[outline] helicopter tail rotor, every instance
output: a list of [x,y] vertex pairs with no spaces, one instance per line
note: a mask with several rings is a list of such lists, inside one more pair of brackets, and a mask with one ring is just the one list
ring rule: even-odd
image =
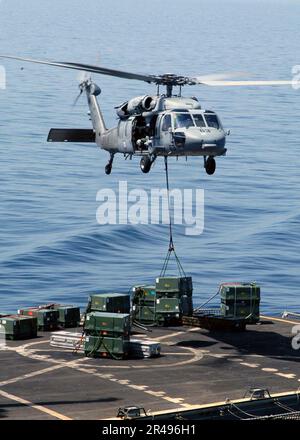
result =
[[80,71],[77,77],[77,78],[79,81],[79,86],[78,84],[79,89],[79,93],[75,99],[72,105],[72,107],[75,107],[77,104],[81,96],[87,85],[91,83],[91,77],[88,72],[84,71]]

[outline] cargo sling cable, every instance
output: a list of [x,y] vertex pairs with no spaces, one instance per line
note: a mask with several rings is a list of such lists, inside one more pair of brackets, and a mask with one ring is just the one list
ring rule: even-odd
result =
[[169,245],[167,254],[164,261],[163,266],[161,270],[160,277],[164,277],[167,270],[172,253],[174,253],[175,260],[177,264],[179,275],[182,276],[186,277],[186,275],[181,263],[176,253],[173,239],[172,220],[170,209],[170,191],[169,187],[168,164],[168,160],[167,156],[164,157],[165,167],[166,182],[167,192],[168,212],[169,218]]

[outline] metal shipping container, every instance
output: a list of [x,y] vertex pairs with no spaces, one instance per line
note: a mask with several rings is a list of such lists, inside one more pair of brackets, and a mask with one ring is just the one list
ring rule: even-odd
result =
[[220,295],[222,300],[260,300],[260,286],[254,283],[222,283],[220,286]]
[[124,338],[114,338],[94,336],[86,336],[84,344],[84,350],[85,356],[92,357],[102,357],[123,358],[128,356],[129,350],[129,340]]
[[123,336],[129,337],[130,329],[130,315],[128,314],[115,313],[97,312],[91,312],[86,315],[84,329],[88,334],[93,335],[101,335],[113,337]]
[[249,323],[254,323],[259,321],[260,315],[260,306],[258,300],[248,301],[250,300],[240,300],[238,301],[229,301],[221,303],[221,313],[224,317],[233,318],[244,318]]
[[141,285],[143,286],[135,286],[133,289],[133,295],[132,300],[133,304],[146,305],[151,305],[153,306],[156,299],[156,293],[155,286]]
[[156,315],[155,306],[152,307],[147,305],[134,305],[133,308],[132,313],[133,319],[141,323],[150,324],[152,324],[156,322]]
[[76,327],[79,325],[80,321],[80,309],[81,308],[70,305],[66,305],[56,304],[54,306],[54,310],[57,310],[59,314],[58,317],[58,323],[60,326],[65,328]]
[[37,335],[37,317],[31,317],[16,315],[11,315],[9,316],[3,316],[0,320],[0,324],[4,330],[5,335],[6,339],[10,339],[15,340],[20,339],[35,338]]
[[57,310],[50,309],[30,308],[26,308],[24,309],[18,310],[18,314],[28,316],[32,316],[37,318],[37,321],[38,329],[43,331],[54,330],[58,328],[58,318],[59,314]]
[[191,277],[160,277],[156,279],[156,292],[169,293],[175,293],[179,296],[183,295],[192,296],[193,286]]
[[95,294],[91,295],[90,299],[90,303],[91,311],[96,311],[114,313],[130,313],[130,295],[126,294],[116,293],[105,293],[101,294]]

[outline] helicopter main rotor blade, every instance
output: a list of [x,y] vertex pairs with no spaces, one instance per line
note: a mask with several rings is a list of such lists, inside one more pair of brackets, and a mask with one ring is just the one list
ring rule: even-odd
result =
[[291,80],[254,80],[231,81],[221,80],[207,80],[209,81],[204,80],[199,83],[200,84],[211,86],[272,86],[289,85],[293,85],[295,81]]
[[272,81],[252,80],[245,80],[231,81],[230,78],[238,76],[245,75],[245,73],[238,72],[234,73],[215,74],[193,77],[188,77],[171,74],[157,75],[146,75],[112,69],[88,64],[67,62],[46,61],[27,58],[3,55],[0,55],[0,58],[4,58],[9,59],[46,65],[100,74],[112,76],[121,78],[130,79],[169,86],[199,85],[216,86],[267,86],[290,85],[294,84],[294,80],[276,80]]
[[48,61],[32,59],[28,58],[0,55],[0,58],[4,58],[9,59],[21,61],[47,65],[64,68],[77,70],[101,74],[123,78],[144,81],[149,83],[155,82],[159,79],[154,76],[139,74],[101,67],[102,66],[95,66],[81,63],[63,62]]
[[237,77],[246,76],[250,74],[246,72],[226,72],[228,73],[223,73],[211,74],[203,75],[190,78],[191,82],[194,81],[195,84],[201,84],[207,81],[218,81],[229,80]]

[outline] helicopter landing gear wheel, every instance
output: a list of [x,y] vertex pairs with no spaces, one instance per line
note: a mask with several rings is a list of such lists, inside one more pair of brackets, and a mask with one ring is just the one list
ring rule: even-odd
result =
[[105,172],[107,175],[111,174],[113,161],[114,157],[114,155],[115,154],[111,153],[109,162],[107,164],[105,167]]
[[151,168],[152,162],[149,156],[144,156],[141,158],[140,165],[141,170],[143,173],[147,173],[149,172]]
[[105,167],[105,172],[107,175],[111,174],[112,169],[112,165],[108,163]]
[[205,160],[205,169],[207,174],[209,175],[213,175],[216,169],[216,162],[214,158],[215,157],[209,156],[208,159]]

